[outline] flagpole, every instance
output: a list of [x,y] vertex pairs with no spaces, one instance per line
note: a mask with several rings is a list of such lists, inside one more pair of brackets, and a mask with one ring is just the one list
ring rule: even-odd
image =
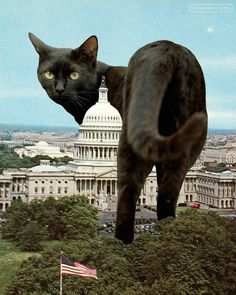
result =
[[60,295],[62,295],[63,290],[62,287],[62,274],[61,267],[62,261],[61,260],[61,256],[63,253],[63,251],[61,251],[60,260]]

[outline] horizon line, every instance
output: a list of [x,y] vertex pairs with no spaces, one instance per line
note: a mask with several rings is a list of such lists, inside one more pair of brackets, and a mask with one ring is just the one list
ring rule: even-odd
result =
[[[75,129],[80,127],[79,123],[78,126],[68,125],[43,125],[45,124],[39,125],[19,123],[1,123],[0,121],[0,127],[3,126],[13,126],[22,127],[39,128],[71,128]],[[223,130],[232,131],[236,131],[236,128],[214,127],[208,127],[208,130]]]

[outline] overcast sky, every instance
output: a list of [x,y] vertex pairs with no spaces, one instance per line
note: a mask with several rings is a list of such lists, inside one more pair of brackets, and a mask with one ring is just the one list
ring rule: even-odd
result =
[[36,72],[38,57],[27,35],[30,30],[46,43],[55,47],[65,47],[76,48],[91,35],[97,35],[99,42],[99,50],[98,59],[112,65],[127,65],[130,57],[138,48],[152,41],[167,39],[181,44],[189,48],[199,60],[205,75],[207,90],[207,100],[210,128],[236,128],[236,1],[231,1],[209,0],[201,1],[191,0],[171,1],[143,0],[39,0],[0,0],[0,123],[14,123],[36,125],[77,126],[72,116],[65,112],[63,108],[49,99],[37,80]]

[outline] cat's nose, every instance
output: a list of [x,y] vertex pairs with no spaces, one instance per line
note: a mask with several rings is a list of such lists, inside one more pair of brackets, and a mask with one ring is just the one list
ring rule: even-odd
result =
[[64,89],[57,89],[55,90],[58,95],[62,95],[65,91]]
[[62,95],[65,91],[64,83],[62,81],[58,81],[56,85],[55,86],[55,91],[58,95]]

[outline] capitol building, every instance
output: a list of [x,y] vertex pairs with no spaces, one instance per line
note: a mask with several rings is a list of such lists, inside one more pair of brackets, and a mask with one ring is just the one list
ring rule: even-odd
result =
[[[120,133],[122,126],[122,120],[119,113],[115,108],[111,106],[107,99],[107,89],[103,80],[99,92],[99,99],[97,103],[88,110],[80,127],[78,139],[74,144],[73,160],[66,165],[62,166],[52,166],[48,160],[41,160],[40,165],[27,169],[23,168],[19,169],[6,169],[0,175],[0,210],[5,211],[8,206],[16,199],[20,199],[28,203],[35,199],[44,199],[49,197],[53,197],[57,199],[65,196],[78,195],[86,196],[91,204],[103,211],[115,211],[117,202],[117,151]],[[217,208],[226,208],[236,209],[236,173],[225,169],[220,169],[213,171],[204,170],[200,162],[198,161],[187,174],[181,189],[178,202],[181,203],[189,203],[196,202]],[[154,169],[147,178],[141,193],[138,203],[143,206],[155,207],[158,189],[156,179],[156,173]],[[53,154],[60,151],[51,149],[44,143],[40,142],[35,148],[31,147],[27,149],[27,152],[41,149],[46,150],[50,150]]]
[[[90,203],[102,210],[115,211],[117,202],[117,153],[119,138],[122,126],[122,120],[119,113],[107,100],[107,89],[103,81],[99,91],[99,99],[97,103],[88,110],[80,127],[78,139],[74,144],[73,160],[66,165],[62,166],[52,166],[48,160],[41,160],[40,165],[27,169],[6,169],[0,176],[0,210],[4,210],[9,206],[11,202],[17,199],[21,199],[28,203],[34,199],[44,199],[48,197],[53,197],[58,198],[77,194],[88,197]],[[147,179],[138,202],[142,205],[156,206],[156,174],[154,170]],[[47,147],[45,143],[40,142],[33,150]],[[28,150],[32,150],[31,146]]]

